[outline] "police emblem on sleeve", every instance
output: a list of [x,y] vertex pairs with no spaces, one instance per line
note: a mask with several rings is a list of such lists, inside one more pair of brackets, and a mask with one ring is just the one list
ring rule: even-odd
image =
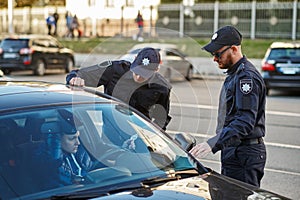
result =
[[240,88],[241,92],[245,94],[249,94],[252,90],[253,86],[252,79],[243,79],[241,80],[240,81]]

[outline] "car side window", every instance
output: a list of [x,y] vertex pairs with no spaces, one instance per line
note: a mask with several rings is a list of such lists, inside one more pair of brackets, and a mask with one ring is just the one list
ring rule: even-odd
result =
[[54,40],[49,40],[49,47],[54,48],[59,48],[59,44]]
[[272,59],[276,58],[274,59],[278,58],[282,58],[287,56],[287,51],[284,49],[273,49],[270,54],[270,58]]
[[166,55],[169,56],[179,56],[170,51],[166,51]]
[[41,39],[37,39],[33,41],[33,45],[43,47],[47,47],[48,45],[47,41]]
[[295,57],[299,58],[300,56],[300,49],[298,48],[299,49],[294,48],[296,49],[289,49],[288,53],[291,57]]

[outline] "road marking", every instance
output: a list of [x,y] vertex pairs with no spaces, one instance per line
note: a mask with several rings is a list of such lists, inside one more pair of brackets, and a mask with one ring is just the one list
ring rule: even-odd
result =
[[[284,148],[295,149],[300,150],[300,146],[296,145],[294,145],[278,143],[268,142],[266,142],[264,143],[268,146]],[[200,133],[184,132],[187,133],[195,137],[199,137],[208,138],[212,137],[211,135],[207,134]],[[175,134],[181,131],[169,130],[167,130],[166,132],[171,134]]]
[[[296,176],[300,176],[300,173],[296,172],[287,171],[274,169],[267,168],[263,169],[266,171],[278,173],[282,174],[282,173],[291,175]],[[202,163],[205,162],[219,165],[221,164],[220,161],[210,160],[201,158],[201,159],[198,160]]]
[[[206,105],[196,104],[180,103],[171,103],[171,106],[180,107],[194,108],[207,109],[216,110],[219,108],[216,106]],[[266,113],[266,114],[277,115],[285,116],[296,117],[300,117],[300,113],[287,112],[277,111],[271,111],[267,110]]]
[[171,106],[180,107],[196,108],[207,109],[213,109],[217,110],[218,107],[209,105],[194,104],[180,103],[171,103]]

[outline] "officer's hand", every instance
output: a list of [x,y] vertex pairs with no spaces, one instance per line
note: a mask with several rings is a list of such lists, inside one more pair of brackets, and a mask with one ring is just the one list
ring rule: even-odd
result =
[[209,146],[207,142],[203,142],[203,143],[198,144],[189,151],[189,153],[190,153],[197,158],[202,158],[207,156],[207,154],[211,152],[211,147]]
[[85,85],[84,79],[83,79],[79,77],[73,77],[69,82],[70,85],[73,86],[81,86],[81,87]]

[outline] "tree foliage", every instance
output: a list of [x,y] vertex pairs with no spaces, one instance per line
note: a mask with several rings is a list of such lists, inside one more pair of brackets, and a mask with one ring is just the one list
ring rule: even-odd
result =
[[[29,7],[38,6],[44,6],[48,5],[59,6],[64,6],[65,4],[65,0],[12,0],[13,2],[13,6],[16,7],[26,7],[31,6]],[[1,0],[0,3],[0,8],[7,8],[9,0]]]
[[[65,0],[13,0],[14,6],[14,7],[39,6],[44,6],[48,5],[57,6],[62,6],[66,5]],[[184,0],[161,0],[161,4],[176,3],[180,3]],[[214,3],[216,0],[194,0],[195,3]],[[8,0],[1,0],[0,3],[0,8],[7,8],[8,2]],[[245,0],[218,0],[218,1],[222,3],[229,2],[245,2]],[[292,0],[276,0],[279,2],[290,2],[294,0]],[[271,1],[273,0],[255,0],[258,2],[266,2]],[[248,0],[248,2],[251,2],[253,0]]]
[[[223,3],[229,2],[227,3],[234,2],[251,2],[254,0],[246,0],[248,1],[242,0],[218,0],[220,2]],[[172,3],[180,3],[184,0],[161,0],[162,5],[163,4]],[[217,0],[198,0],[194,0],[195,3],[213,3],[217,1]],[[269,2],[274,0],[256,0],[256,2]],[[276,0],[279,2],[290,2],[294,0],[292,0]]]

